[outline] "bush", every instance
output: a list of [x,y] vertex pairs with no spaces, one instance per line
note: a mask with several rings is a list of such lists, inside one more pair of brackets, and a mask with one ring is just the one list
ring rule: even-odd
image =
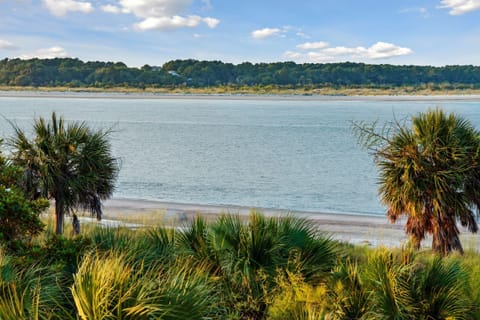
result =
[[44,226],[39,217],[40,213],[49,206],[48,201],[44,199],[30,200],[21,188],[23,176],[22,170],[7,163],[0,153],[0,242],[7,246],[11,250],[17,250],[22,247],[22,243],[26,240],[28,240],[37,235],[43,230]]

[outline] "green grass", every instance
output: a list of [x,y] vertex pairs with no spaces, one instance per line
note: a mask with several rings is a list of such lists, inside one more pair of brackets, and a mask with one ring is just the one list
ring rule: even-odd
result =
[[304,220],[292,217],[271,219],[253,211],[248,219],[225,215],[212,222],[197,218],[185,229],[157,226],[135,230],[124,228],[104,228],[82,225],[82,236],[72,236],[67,229],[65,237],[54,236],[50,228],[18,252],[0,251],[0,319],[357,319],[480,319],[480,255],[472,250],[462,256],[456,255],[440,258],[427,251],[415,252],[407,247],[398,249],[374,248],[339,243],[319,233]]

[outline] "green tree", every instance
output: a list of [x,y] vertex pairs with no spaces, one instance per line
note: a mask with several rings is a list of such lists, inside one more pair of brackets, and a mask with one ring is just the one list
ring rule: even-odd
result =
[[427,233],[432,235],[432,249],[444,255],[454,250],[463,251],[459,236],[458,222],[472,233],[477,232],[476,212],[480,207],[480,167],[479,163],[480,141],[479,134],[468,121],[455,114],[448,114],[436,108],[412,117],[411,125],[397,122],[378,131],[374,125],[355,124],[355,128],[360,138],[371,151],[380,170],[379,191],[382,201],[388,208],[387,215],[393,224],[403,216],[407,217],[405,229],[412,239],[415,247],[419,248]]
[[41,198],[34,200],[29,200],[21,187],[21,183],[23,174],[21,169],[8,163],[4,157],[0,153],[0,242],[5,244],[10,247],[18,240],[27,239],[37,234],[43,230],[44,225],[40,220],[39,215],[44,209],[48,207],[48,201]]
[[11,141],[13,149],[13,162],[26,170],[26,189],[33,199],[39,193],[46,198],[55,200],[56,234],[63,234],[64,215],[74,209],[79,208],[91,211],[100,221],[102,212],[101,201],[108,198],[112,195],[118,171],[117,160],[112,156],[110,144],[108,138],[110,131],[93,131],[85,123],[73,122],[67,124],[62,117],[58,118],[54,111],[49,122],[41,117],[34,121],[34,137],[30,140],[23,130],[14,125],[15,134]]

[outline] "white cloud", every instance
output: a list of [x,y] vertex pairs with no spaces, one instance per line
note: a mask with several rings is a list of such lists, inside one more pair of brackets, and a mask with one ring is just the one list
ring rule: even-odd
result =
[[208,27],[212,28],[212,29],[217,27],[217,26],[220,22],[220,20],[214,18],[208,17],[204,18],[203,17],[203,22],[205,22],[208,26]]
[[0,50],[12,50],[16,49],[16,46],[10,42],[5,40],[0,39]]
[[442,0],[441,3],[440,8],[443,8],[450,9],[449,13],[452,15],[462,15],[472,11],[479,10],[480,8],[480,0]]
[[109,13],[118,14],[122,12],[122,9],[119,7],[109,4],[101,6],[102,11]]
[[133,13],[136,16],[142,18],[159,17],[163,17],[177,15],[186,11],[192,0],[120,0],[119,3],[122,8],[127,12]]
[[53,15],[58,16],[64,16],[70,12],[76,12],[89,13],[94,10],[92,5],[90,2],[86,2],[70,0],[43,0],[43,2],[46,7]]
[[170,17],[166,16],[163,17],[151,17],[147,18],[140,22],[135,25],[136,28],[140,30],[170,30],[185,27],[196,27],[203,23],[207,24],[211,28],[215,28],[220,21],[212,18],[203,18],[199,16],[189,16],[187,17],[177,16]]
[[[106,5],[101,7],[103,11],[113,13],[129,13],[142,20],[134,25],[135,29],[140,30],[170,30],[187,27],[197,27],[204,24],[211,28],[215,28],[221,21],[211,17],[201,17],[197,15],[191,15],[185,16],[184,14],[187,10],[192,2],[192,0],[120,0],[117,5]],[[209,1],[203,1],[205,5],[211,5]]]
[[297,46],[297,48],[311,51],[305,52],[297,52],[289,51],[285,52],[283,56],[288,59],[293,59],[297,61],[322,62],[345,60],[365,60],[386,59],[398,56],[408,55],[414,52],[409,48],[397,46],[393,44],[384,42],[378,42],[367,48],[361,46],[357,47],[344,47],[346,46],[329,47],[328,43],[321,41],[301,44]]
[[59,58],[63,58],[68,56],[68,55],[64,48],[63,48],[59,46],[55,46],[53,47],[40,49],[30,54],[24,54],[19,56],[20,59],[30,59],[35,58],[44,59]]
[[402,47],[397,46],[393,44],[384,42],[377,42],[372,46],[367,49],[365,53],[361,52],[360,54],[362,54],[371,59],[376,59],[391,58],[391,57],[407,55],[414,53],[410,48]]
[[337,47],[327,48],[322,52],[324,53],[333,56],[350,55],[348,54],[356,55],[360,55],[365,52],[366,52],[366,49],[362,47],[351,48],[349,47],[339,46]]
[[277,28],[265,28],[257,30],[251,32],[251,37],[255,38],[256,39],[263,39],[277,35],[281,32],[281,30]]
[[320,49],[328,48],[329,44],[328,42],[320,41],[318,42],[308,42],[301,44],[297,45],[297,48],[305,50]]

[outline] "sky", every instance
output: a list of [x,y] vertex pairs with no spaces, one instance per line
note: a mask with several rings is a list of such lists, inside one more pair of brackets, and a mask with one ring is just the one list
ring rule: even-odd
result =
[[0,0],[0,58],[43,58],[66,57],[78,58],[84,61],[121,61],[132,67],[140,67],[146,64],[157,66],[174,59],[218,60],[237,64],[247,61],[252,63],[290,61],[300,63],[361,62],[373,64],[416,65],[480,65],[480,0],[230,0]]

